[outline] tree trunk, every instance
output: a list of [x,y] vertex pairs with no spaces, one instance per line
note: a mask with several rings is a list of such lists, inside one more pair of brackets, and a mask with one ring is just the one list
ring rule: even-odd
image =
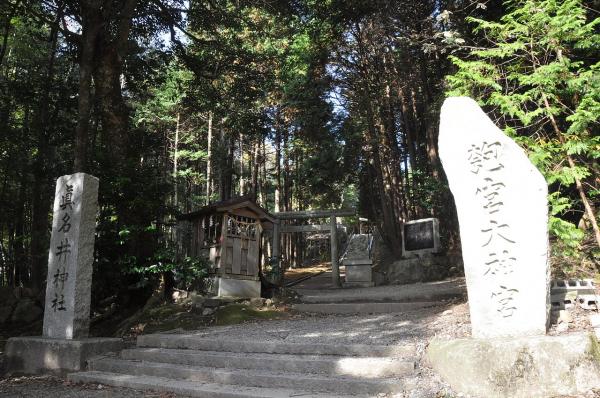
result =
[[177,175],[178,171],[178,151],[179,141],[180,119],[180,112],[177,112],[176,121],[175,137],[174,142],[173,165],[173,175],[174,199],[173,204],[175,208],[179,208],[178,203],[178,179]]
[[58,32],[58,24],[61,18],[62,10],[58,10],[56,21],[52,26],[49,36],[48,58],[43,88],[38,104],[33,127],[37,141],[37,152],[33,166],[31,235],[30,248],[30,267],[31,277],[30,286],[35,289],[41,289],[47,267],[47,251],[46,247],[48,226],[48,214],[51,203],[51,199],[48,194],[46,166],[49,162],[49,138],[48,126],[50,126],[50,91],[52,90],[55,72],[54,66],[55,62]]
[[206,197],[205,204],[208,205],[210,204],[210,198],[212,194],[213,190],[212,181],[212,148],[213,128],[212,130],[213,116],[212,111],[209,111],[208,116],[208,128],[207,135],[208,133],[207,146],[207,154],[206,177]]
[[281,127],[277,119],[276,124],[275,151],[275,161],[276,175],[275,198],[275,205],[274,203],[275,212],[281,211],[281,190],[282,186],[281,169]]
[[82,7],[82,30],[80,54],[79,69],[78,110],[78,114],[76,130],[73,172],[83,172],[87,171],[87,161],[89,120],[90,116],[92,99],[92,75],[95,68],[95,63],[97,43],[102,26],[101,14],[99,9],[89,9],[86,7]]
[[239,196],[243,196],[245,192],[244,171],[244,159],[243,142],[244,136],[241,132],[239,135],[240,163],[239,176]]
[[22,284],[28,284],[27,272],[27,266],[28,262],[26,258],[25,243],[26,238],[24,224],[25,226],[25,203],[27,182],[24,173],[20,173],[21,175],[19,186],[19,191],[16,203],[17,205],[15,216],[13,247],[14,265],[14,273],[13,286],[18,286]]
[[252,169],[251,178],[251,195],[254,201],[258,200],[257,199],[258,189],[258,181],[260,169],[260,164],[261,160],[259,154],[259,150],[260,146],[258,141],[255,141],[253,145],[253,164],[251,164]]
[[2,63],[6,52],[11,25],[11,21],[14,16],[16,12],[16,6],[12,6],[10,11],[6,16],[5,14],[5,19],[2,31],[2,43],[0,47],[0,66]]
[[[586,214],[588,217],[592,226],[597,246],[600,247],[600,228],[599,228],[596,220],[595,211],[592,204],[588,200],[580,179],[574,176],[577,191],[584,206]],[[558,138],[563,146],[565,143],[564,138],[552,113],[546,94],[542,93],[543,100],[549,116],[552,125]],[[576,166],[574,161],[570,154],[566,154],[567,160],[571,169]]]

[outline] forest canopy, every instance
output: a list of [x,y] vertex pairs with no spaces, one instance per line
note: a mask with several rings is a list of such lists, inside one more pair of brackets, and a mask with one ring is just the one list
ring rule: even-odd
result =
[[[174,229],[177,216],[216,201],[247,195],[269,211],[356,207],[359,215],[372,221],[392,252],[400,246],[403,222],[428,217],[439,217],[445,251],[460,252],[456,211],[437,152],[439,110],[446,95],[468,95],[476,99],[497,124],[523,147],[550,184],[550,227],[555,275],[592,275],[600,268],[598,227],[600,138],[599,15],[598,1],[568,0],[529,1],[285,0],[184,0],[5,0],[0,8],[0,285],[42,287],[45,280],[54,184],[58,176],[83,171],[100,178],[100,212],[97,226],[94,300],[158,281],[157,276],[176,267]],[[283,243],[289,253],[303,243],[290,239]]]

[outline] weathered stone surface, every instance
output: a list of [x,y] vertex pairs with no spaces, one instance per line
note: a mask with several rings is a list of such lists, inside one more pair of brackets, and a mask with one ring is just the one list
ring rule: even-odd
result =
[[361,261],[365,261],[367,264],[359,264],[345,265],[345,282],[365,282],[369,283],[372,282],[372,275],[371,268],[372,266],[371,261],[365,260],[358,260]]
[[19,301],[15,307],[11,317],[11,322],[19,324],[25,324],[33,322],[41,318],[44,311],[31,299],[27,298],[24,298]]
[[44,337],[70,339],[87,337],[89,328],[92,270],[96,217],[98,205],[98,179],[88,174],[78,173],[61,177],[57,179],[49,257],[49,262],[43,332]]
[[223,302],[224,301],[218,298],[206,298],[203,302],[203,306],[207,308],[216,308],[220,306]]
[[427,349],[426,358],[429,364],[457,391],[477,397],[486,398],[541,398],[582,393],[600,387],[600,358],[594,357],[599,354],[597,340],[591,335],[582,333],[559,336],[535,336],[518,338],[472,339],[462,339],[449,341],[433,340]]
[[372,235],[368,234],[354,234],[348,244],[346,252],[343,257],[343,260],[368,259],[369,257],[369,243]]
[[[449,270],[453,264],[461,264],[461,259],[456,257],[426,255],[419,258],[415,257],[397,260],[385,266],[380,265],[375,271],[380,272],[379,280],[375,279],[376,285],[385,284],[404,284],[433,281],[443,279],[449,275]],[[376,278],[379,276],[375,273]]]
[[495,125],[472,99],[464,97],[447,98],[442,107],[439,140],[439,152],[458,211],[464,266],[467,283],[473,336],[482,337],[535,335],[545,333],[549,308],[549,271],[547,259],[547,184],[540,172],[531,163],[522,149]]
[[116,338],[93,338],[78,340],[53,339],[38,337],[16,337],[8,340],[6,347],[6,354],[5,365],[9,374],[38,374],[45,373],[63,375],[69,372],[83,370],[87,360],[95,356],[109,352],[115,352],[123,349],[123,340]]
[[265,304],[266,299],[265,299],[261,297],[250,298],[250,305],[257,308],[261,308],[266,305]]
[[261,293],[261,281],[223,278],[219,278],[218,297],[243,297],[245,298],[260,297]]

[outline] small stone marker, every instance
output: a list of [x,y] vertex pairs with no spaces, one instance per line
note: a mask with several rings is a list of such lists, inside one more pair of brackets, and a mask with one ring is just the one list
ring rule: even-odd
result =
[[549,307],[549,270],[547,258],[548,243],[547,228],[547,185],[545,179],[529,160],[523,150],[491,121],[474,100],[466,97],[446,98],[441,113],[439,140],[439,153],[457,207],[472,326],[472,336],[479,338],[545,334]]
[[98,179],[85,173],[77,173],[63,176],[57,180],[54,207],[51,240],[50,245],[43,331],[43,336],[48,338],[71,339],[88,337],[92,280],[92,266],[93,262],[96,218],[98,206]]

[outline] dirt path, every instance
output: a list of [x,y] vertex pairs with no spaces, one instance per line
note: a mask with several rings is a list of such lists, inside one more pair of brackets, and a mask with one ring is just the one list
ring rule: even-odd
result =
[[[468,307],[463,303],[447,303],[449,304],[404,313],[342,316],[338,315],[316,316],[298,313],[289,319],[273,321],[254,321],[236,325],[203,328],[197,331],[198,335],[215,337],[225,335],[232,339],[238,338],[298,342],[319,342],[336,344],[340,343],[390,345],[414,342],[422,354],[426,345],[426,339],[434,336],[461,337],[469,334]],[[23,377],[0,380],[0,397],[61,398],[66,397],[101,398],[107,397],[124,398],[143,397],[182,398],[178,395],[163,395],[126,389],[94,385],[72,385],[59,378],[45,377]],[[399,398],[447,398],[454,397],[450,390],[439,378],[426,368],[421,368],[418,373],[417,388],[404,395],[395,395]]]
[[[445,339],[468,337],[470,333],[470,325],[468,304],[459,298],[448,301],[438,301],[439,305],[399,313],[351,315],[313,315],[301,313],[296,314],[292,313],[288,318],[280,320],[255,320],[236,325],[203,327],[198,329],[195,334],[208,337],[226,336],[230,339],[255,339],[261,341],[283,341],[295,343],[307,342],[391,345],[410,343],[416,344],[419,354],[423,354],[428,343],[434,337]],[[59,378],[47,377],[22,377],[20,378],[0,379],[0,397],[62,398],[67,397],[100,398],[108,397],[121,398],[145,397],[166,398],[183,398],[178,395],[148,392],[94,385],[73,385]],[[402,395],[396,395],[397,398],[457,398],[463,396],[454,393],[438,376],[422,364],[418,370],[416,387]],[[590,392],[574,397],[559,397],[562,398],[600,398],[600,391]],[[374,290],[388,297],[393,287],[384,287]],[[404,294],[409,289],[405,286],[402,290]],[[574,317],[578,320],[579,314],[574,312]],[[575,321],[572,327],[578,327]]]
[[49,376],[36,376],[34,377],[22,377],[6,379],[0,379],[0,396],[4,398],[177,398],[182,397],[172,394],[168,394],[155,392],[141,391],[123,388],[117,388],[93,384],[75,385],[68,382],[63,379]]

